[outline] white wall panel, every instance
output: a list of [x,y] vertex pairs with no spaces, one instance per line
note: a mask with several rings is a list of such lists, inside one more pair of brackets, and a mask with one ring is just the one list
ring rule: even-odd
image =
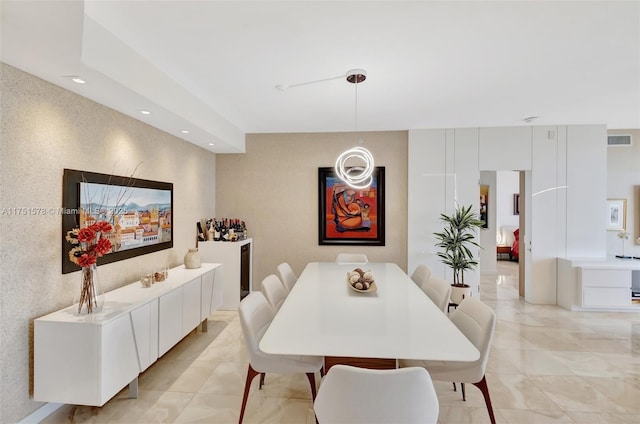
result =
[[557,153],[558,149],[557,136],[557,127],[542,126],[533,128],[532,162],[531,213],[531,262],[532,272],[535,277],[531,283],[530,297],[525,297],[527,301],[538,304],[556,304],[556,285],[557,234],[559,230],[557,219],[558,194],[564,194],[565,190],[558,187]]
[[438,218],[445,207],[445,180],[446,168],[445,163],[446,151],[445,130],[410,130],[408,138],[408,269],[411,274],[420,263],[426,264],[440,276],[444,273],[444,266],[439,262],[435,253],[433,232],[441,230]]
[[557,192],[557,202],[556,221],[558,228],[556,235],[557,248],[556,252],[559,257],[567,257],[567,167],[567,126],[559,126],[557,132],[557,182],[559,189]]
[[[446,146],[444,159],[445,169],[445,200],[444,205],[441,211],[448,215],[452,214],[454,212],[456,203],[458,198],[457,189],[458,185],[457,176],[455,172],[455,129],[446,129]],[[435,274],[449,281],[453,281],[453,271],[447,266],[440,264],[439,271],[441,272],[436,271]],[[440,231],[442,228],[442,222],[438,220],[437,230]]]
[[[454,173],[456,177],[456,184],[455,188],[456,196],[455,200],[459,206],[465,206],[472,205],[473,210],[479,212],[479,191],[480,173],[478,169],[478,129],[470,128],[472,129],[458,129],[454,130],[454,140],[455,144],[454,155]],[[472,293],[477,294],[479,287],[479,269],[465,271],[464,276],[465,283],[471,285],[472,289]],[[472,248],[475,257],[479,258],[479,248]],[[476,233],[479,238],[480,230]]]
[[607,194],[606,145],[607,137],[605,125],[591,126],[567,126],[567,257],[604,257],[606,253],[606,198]]
[[479,188],[480,174],[478,168],[478,129],[456,129],[454,133],[455,140],[454,159],[454,167],[453,171],[456,177],[456,184],[455,188],[456,194],[455,200],[460,205],[467,205],[472,204],[475,210],[479,210]]
[[480,170],[531,170],[531,127],[502,127],[498,128],[479,128],[479,164]]
[[448,214],[453,213],[458,198],[457,187],[458,187],[457,176],[455,172],[455,153],[456,149],[455,138],[455,130],[451,129],[447,129],[445,134],[446,142],[446,146],[444,159],[445,169],[445,200],[444,207],[441,212]]

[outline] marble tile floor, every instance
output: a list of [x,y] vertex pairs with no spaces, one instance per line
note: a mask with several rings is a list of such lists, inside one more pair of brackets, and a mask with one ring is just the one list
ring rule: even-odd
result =
[[[498,261],[498,275],[484,275],[481,282],[481,298],[497,312],[497,325],[487,369],[487,378],[498,423],[516,424],[541,423],[603,424],[640,422],[640,313],[615,313],[571,312],[555,306],[530,305],[519,299],[517,289],[517,262]],[[101,408],[66,405],[45,419],[42,423],[237,423],[248,361],[236,312],[215,312],[209,319],[209,331],[192,333],[140,376],[138,399],[129,399],[126,388]],[[258,378],[253,381],[244,423],[315,423],[308,381],[304,375],[283,376],[268,375],[263,390],[257,390]],[[463,401],[448,382],[435,382],[440,404],[439,423],[490,423],[481,392],[471,385],[467,386],[467,402]]]

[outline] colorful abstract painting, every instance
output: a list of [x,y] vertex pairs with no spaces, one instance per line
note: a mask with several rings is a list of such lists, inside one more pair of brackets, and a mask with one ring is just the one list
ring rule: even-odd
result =
[[323,245],[344,244],[371,245],[384,245],[384,167],[375,167],[372,182],[369,187],[362,189],[354,189],[345,183],[336,176],[333,168],[319,168],[319,244]]

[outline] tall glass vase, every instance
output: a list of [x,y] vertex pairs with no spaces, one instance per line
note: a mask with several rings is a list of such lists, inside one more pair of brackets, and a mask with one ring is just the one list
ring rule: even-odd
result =
[[97,267],[95,264],[88,267],[83,267],[81,273],[80,296],[79,295],[77,314],[82,315],[96,313],[102,310],[104,303],[104,294],[100,285],[97,271]]

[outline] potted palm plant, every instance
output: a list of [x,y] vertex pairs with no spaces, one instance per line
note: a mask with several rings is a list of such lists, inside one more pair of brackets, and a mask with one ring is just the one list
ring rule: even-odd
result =
[[478,264],[470,247],[481,247],[475,240],[477,228],[482,227],[483,222],[478,219],[472,209],[472,204],[466,207],[457,205],[453,215],[440,214],[440,220],[445,224],[442,232],[433,233],[438,241],[435,246],[441,249],[437,254],[443,263],[453,269],[453,277],[451,303],[458,304],[472,293],[470,286],[464,282],[464,271],[474,269]]

